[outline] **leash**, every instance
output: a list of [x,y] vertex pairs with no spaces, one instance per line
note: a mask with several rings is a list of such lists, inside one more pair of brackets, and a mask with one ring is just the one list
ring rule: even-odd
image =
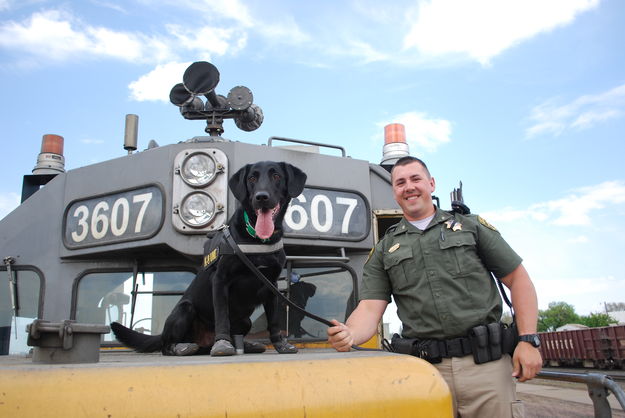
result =
[[[223,235],[226,241],[236,255],[270,290],[273,293],[290,307],[308,317],[329,327],[336,326],[326,319],[318,316],[307,311],[302,308],[283,295],[275,285],[258,269],[240,249],[238,245],[231,235],[228,227],[223,229]],[[356,345],[351,346],[353,349],[361,351],[391,351],[388,344],[385,339],[383,345],[387,349],[385,350],[361,347]]]

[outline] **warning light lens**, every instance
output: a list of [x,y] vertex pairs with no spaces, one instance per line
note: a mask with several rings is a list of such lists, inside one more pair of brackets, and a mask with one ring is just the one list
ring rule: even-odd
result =
[[180,173],[183,180],[189,185],[193,187],[203,187],[211,183],[214,179],[216,175],[216,162],[211,156],[203,152],[196,152],[189,155],[183,160]]
[[202,192],[195,192],[186,196],[182,202],[180,208],[179,215],[183,222],[189,226],[195,228],[203,227],[209,224],[214,218],[216,205],[214,199],[209,194]]

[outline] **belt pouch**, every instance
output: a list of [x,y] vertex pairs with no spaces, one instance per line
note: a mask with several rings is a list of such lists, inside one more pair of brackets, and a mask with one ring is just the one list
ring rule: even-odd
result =
[[413,355],[417,355],[419,354],[414,352],[414,347],[417,339],[411,339],[403,338],[398,334],[394,334],[391,340],[391,346],[394,352],[405,354]]
[[502,344],[501,327],[499,323],[491,323],[486,325],[488,330],[490,347],[490,356],[492,361],[500,359],[502,356]]
[[490,361],[490,357],[488,339],[488,332],[487,327],[483,325],[479,325],[471,329],[469,333],[469,338],[471,342],[472,351],[474,359],[475,364],[481,364]]
[[502,331],[502,352],[512,355],[515,349],[518,342],[518,333],[515,321],[509,325],[501,323]]
[[418,356],[432,364],[436,364],[442,362],[443,353],[441,351],[438,340],[427,340],[417,345],[419,350]]

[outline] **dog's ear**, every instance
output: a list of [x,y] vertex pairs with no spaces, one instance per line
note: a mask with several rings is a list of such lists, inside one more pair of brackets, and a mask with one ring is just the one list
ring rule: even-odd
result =
[[247,164],[236,172],[229,180],[228,184],[231,191],[235,197],[238,201],[243,202],[247,199],[247,188],[246,184],[247,174],[251,164]]
[[294,198],[298,196],[302,193],[307,177],[305,173],[298,168],[288,163],[284,162],[280,163],[284,170],[287,175],[287,189],[289,197]]

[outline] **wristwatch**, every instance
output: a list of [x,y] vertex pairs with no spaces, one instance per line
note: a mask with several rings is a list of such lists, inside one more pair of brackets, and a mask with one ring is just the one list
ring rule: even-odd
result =
[[520,335],[519,337],[519,341],[522,341],[530,343],[533,346],[537,348],[540,346],[541,342],[539,336],[536,334],[529,334],[525,335]]

